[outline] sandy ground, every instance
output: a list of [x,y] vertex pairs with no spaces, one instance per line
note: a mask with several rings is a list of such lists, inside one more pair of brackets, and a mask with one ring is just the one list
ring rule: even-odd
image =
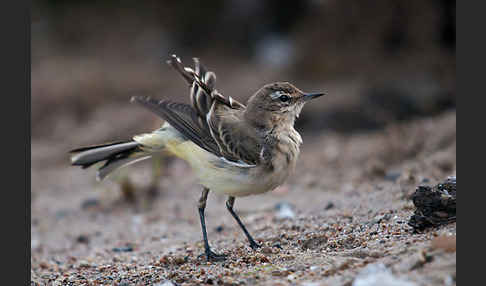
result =
[[[196,204],[201,190],[187,165],[182,161],[162,158],[161,177],[153,184],[153,162],[148,161],[124,169],[110,179],[100,183],[95,182],[95,169],[82,170],[68,165],[67,148],[79,145],[73,142],[83,136],[83,132],[95,132],[96,113],[74,138],[58,141],[59,149],[52,141],[39,139],[32,142],[32,168],[31,273],[32,285],[155,285],[379,285],[370,281],[377,279],[385,285],[455,285],[456,271],[456,223],[415,234],[407,223],[415,208],[409,197],[420,184],[433,185],[456,173],[456,113],[451,111],[439,115],[390,126],[383,130],[346,135],[327,132],[317,136],[305,136],[297,169],[284,186],[266,194],[236,199],[235,208],[250,231],[263,247],[255,252],[249,248],[245,237],[224,206],[225,197],[210,193],[206,212],[209,239],[214,251],[227,254],[227,261],[211,263],[197,257],[204,251]],[[121,186],[124,180],[124,190],[133,190],[135,201],[131,202],[123,194]],[[140,121],[148,118],[141,114]],[[121,121],[120,126],[128,126]]]

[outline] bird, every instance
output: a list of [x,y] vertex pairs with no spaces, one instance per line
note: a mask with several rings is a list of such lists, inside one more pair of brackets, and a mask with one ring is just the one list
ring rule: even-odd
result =
[[97,179],[101,180],[117,169],[148,158],[159,152],[167,152],[188,162],[203,189],[197,205],[204,243],[204,255],[208,261],[225,261],[226,255],[213,252],[208,241],[205,216],[206,201],[210,191],[228,196],[226,207],[246,236],[250,247],[255,250],[261,246],[251,235],[233,208],[236,197],[260,194],[273,190],[284,183],[294,170],[300,151],[300,146],[303,142],[300,134],[295,130],[294,125],[305,103],[324,95],[324,93],[305,93],[288,82],[277,82],[266,84],[255,92],[247,101],[245,105],[229,96],[225,97],[216,88],[216,74],[205,67],[198,58],[193,58],[194,67],[185,67],[177,55],[171,55],[167,63],[177,71],[189,85],[190,104],[180,103],[165,99],[158,100],[148,96],[132,96],[130,101],[138,104],[154,113],[165,121],[160,128],[148,133],[136,135],[130,140],[78,148],[71,151],[71,164],[85,169],[99,162],[105,162],[97,171]]

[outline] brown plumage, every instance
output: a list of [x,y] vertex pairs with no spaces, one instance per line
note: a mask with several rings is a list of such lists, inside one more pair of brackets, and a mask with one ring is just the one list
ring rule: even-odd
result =
[[200,182],[204,187],[199,204],[199,211],[205,246],[205,256],[211,260],[218,260],[223,257],[210,251],[206,233],[204,212],[207,196],[210,190],[229,196],[226,206],[245,233],[253,249],[259,246],[250,235],[234,211],[233,206],[236,197],[267,192],[282,184],[295,167],[302,139],[294,127],[295,120],[306,102],[323,94],[306,94],[288,82],[278,82],[265,85],[253,94],[248,100],[246,106],[231,97],[225,97],[216,90],[216,74],[206,69],[197,58],[194,58],[194,68],[184,67],[179,59],[174,54],[167,63],[180,73],[189,86],[191,104],[187,104],[136,96],[131,99],[152,111],[167,122],[160,128],[150,133],[134,136],[132,141],[76,149],[71,159],[73,165],[88,167],[100,161],[106,162],[98,171],[98,178],[102,179],[112,171],[127,164],[150,157],[153,153],[165,150],[189,162]]
[[[265,137],[272,136],[277,129],[291,135],[291,141],[300,146],[300,137],[293,128],[294,119],[298,116],[305,101],[304,93],[288,82],[279,82],[266,85],[256,92],[248,101],[248,107],[230,97],[225,97],[215,89],[216,76],[213,72],[209,71],[200,63],[199,59],[194,58],[195,68],[184,67],[179,59],[174,55],[167,63],[176,69],[190,85],[190,93],[191,105],[176,103],[166,100],[157,101],[148,97],[133,97],[132,100],[141,104],[151,110],[164,119],[176,129],[200,147],[218,156],[234,162],[242,162],[252,166],[263,162],[271,166],[271,162],[267,162],[271,153],[266,154],[266,149],[271,149],[276,140]],[[298,153],[298,145],[297,148],[290,148],[293,154],[289,157],[296,157]],[[289,101],[283,101],[278,98],[282,95],[289,96]]]

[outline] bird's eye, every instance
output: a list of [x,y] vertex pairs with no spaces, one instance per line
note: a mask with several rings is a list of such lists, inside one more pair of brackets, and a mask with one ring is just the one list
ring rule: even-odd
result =
[[281,100],[279,101],[285,102],[289,101],[291,99],[288,95],[284,94],[283,94],[281,95],[280,95],[279,99]]

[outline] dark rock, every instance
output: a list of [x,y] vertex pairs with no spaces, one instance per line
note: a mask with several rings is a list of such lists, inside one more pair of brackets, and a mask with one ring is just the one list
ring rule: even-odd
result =
[[77,242],[79,243],[83,243],[88,244],[89,242],[89,237],[86,235],[79,235],[76,239]]
[[419,186],[411,197],[416,208],[414,213],[407,224],[411,226],[416,230],[422,230],[429,227],[434,227],[449,223],[456,221],[456,177],[450,177],[444,182],[433,187],[425,186]]
[[326,205],[325,210],[329,210],[335,207],[334,203],[330,202]]

